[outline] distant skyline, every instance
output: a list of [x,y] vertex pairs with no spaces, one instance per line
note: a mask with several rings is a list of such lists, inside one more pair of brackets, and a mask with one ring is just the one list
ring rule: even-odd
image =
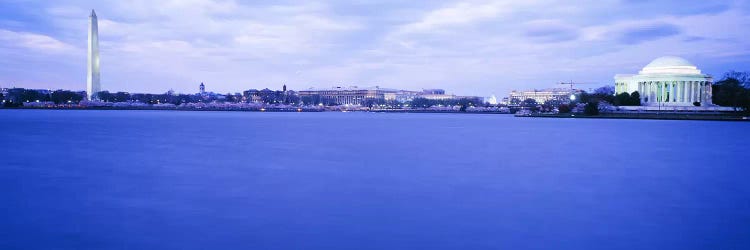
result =
[[635,73],[652,60],[665,54],[685,57],[705,72],[719,78],[728,70],[750,71],[750,41],[744,37],[750,22],[750,1],[672,1],[610,0],[558,1],[554,0],[522,1],[440,1],[408,2],[392,0],[376,1],[275,1],[271,4],[260,1],[213,1],[209,0],[151,1],[144,0],[110,1],[61,0],[53,1],[0,0],[0,87],[16,87],[85,90],[88,17],[92,8],[98,13],[102,89],[112,91],[163,93],[170,89],[183,93],[197,93],[199,83],[205,82],[207,91],[222,93],[264,88],[281,89],[282,83],[295,90],[351,85],[409,89],[440,88],[459,95],[505,96],[509,90],[556,87],[556,82],[566,81],[597,83],[580,87],[589,88],[612,83],[616,73]]

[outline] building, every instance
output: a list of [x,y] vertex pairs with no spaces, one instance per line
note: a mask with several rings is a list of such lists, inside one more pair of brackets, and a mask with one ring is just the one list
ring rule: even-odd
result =
[[301,100],[307,104],[321,104],[329,105],[333,104],[342,105],[364,105],[365,101],[386,102],[394,102],[403,103],[410,102],[417,98],[421,98],[440,101],[447,100],[456,100],[465,99],[478,100],[477,103],[483,102],[484,97],[468,96],[458,96],[451,94],[445,94],[445,91],[441,89],[427,89],[420,91],[401,90],[376,87],[362,88],[354,86],[348,87],[335,87],[327,89],[317,89],[313,88],[306,90],[299,91],[298,94]]
[[582,91],[573,89],[573,90],[565,88],[552,88],[548,89],[536,90],[516,91],[516,90],[510,92],[509,99],[505,101],[507,104],[516,105],[528,99],[533,99],[537,104],[542,104],[549,101],[558,101],[564,103],[570,102],[571,98],[571,95],[578,95]]
[[420,98],[424,98],[430,100],[447,100],[460,99],[456,96],[451,94],[420,94],[419,96]]
[[413,100],[419,96],[421,92],[415,91],[403,90],[399,90],[396,92],[388,92],[384,93],[384,99],[387,101],[393,101],[401,103],[409,102]]
[[201,82],[201,84],[199,86],[199,93],[201,96],[205,96],[206,95],[205,86],[203,82]]
[[455,95],[451,94],[446,94],[445,90],[441,89],[424,89],[419,95],[418,97],[423,98],[430,100],[448,100],[461,99]]
[[100,76],[100,63],[98,37],[98,20],[95,12],[93,9],[90,16],[88,39],[88,48],[87,71],[87,100],[98,100],[97,94],[101,91]]
[[313,88],[306,90],[302,90],[298,92],[299,96],[303,101],[308,100],[306,103],[310,104],[311,101],[326,104],[351,105],[362,105],[367,100],[382,101],[386,101],[386,94],[396,99],[400,90],[375,87],[361,88],[356,86],[344,87],[337,86],[332,88],[322,89],[317,89]]
[[510,100],[509,97],[503,97],[499,103],[500,104],[504,105],[508,105],[510,104]]
[[445,90],[441,89],[423,89],[422,93],[432,95],[445,95]]
[[615,75],[615,94],[639,92],[642,105],[649,106],[681,106],[692,107],[696,104],[703,106],[712,106],[711,100],[713,79],[710,75],[704,74],[693,64],[682,58],[671,56],[657,58],[643,68],[637,75],[625,75],[621,74]]

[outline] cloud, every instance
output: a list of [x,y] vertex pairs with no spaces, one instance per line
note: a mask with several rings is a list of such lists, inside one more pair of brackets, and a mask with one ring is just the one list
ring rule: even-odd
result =
[[401,26],[397,32],[400,33],[423,32],[430,32],[444,28],[470,24],[476,22],[492,18],[499,14],[502,9],[502,5],[496,2],[482,3],[460,2],[451,6],[437,9],[426,14],[418,21]]
[[534,41],[542,42],[546,43],[551,42],[562,42],[576,40],[580,35],[577,28],[564,24],[556,20],[536,20],[527,24],[525,28],[524,35]]
[[[712,68],[733,67],[731,58],[750,53],[750,43],[738,31],[750,24],[747,2],[663,1],[582,0],[574,4],[560,0],[508,1],[504,0],[366,1],[314,1],[286,0],[279,2],[220,0],[153,1],[147,0],[112,1],[76,0],[61,0],[24,4],[12,1],[0,19],[0,62],[15,67],[0,69],[0,82],[25,78],[73,89],[81,89],[85,80],[85,60],[87,19],[90,8],[96,8],[99,16],[103,86],[109,90],[161,92],[171,89],[192,93],[199,82],[206,82],[212,91],[225,92],[287,84],[290,88],[325,87],[337,84],[368,85],[413,89],[440,87],[459,94],[500,94],[511,89],[542,88],[561,80],[575,80],[607,83],[615,73],[636,71],[655,57],[665,54],[680,55]],[[41,68],[54,72],[54,77],[45,78],[34,72]],[[48,61],[52,58],[69,64],[50,66]]]
[[683,41],[688,42],[698,42],[707,40],[708,39],[704,37],[694,36],[688,36],[684,38]]
[[669,0],[622,0],[623,3],[632,8],[637,9],[641,9],[660,10],[657,12],[655,11],[650,14],[653,14],[682,15],[680,16],[689,15],[716,14],[730,10],[733,4],[732,1],[714,1],[692,0],[683,0],[678,3],[680,4],[675,4],[676,2]]
[[14,47],[32,50],[47,53],[59,53],[72,52],[76,48],[49,36],[39,34],[24,32],[17,32],[8,30],[0,29],[0,41],[8,47],[12,48]]
[[660,23],[661,24],[654,24],[637,27],[632,27],[628,29],[623,31],[619,36],[618,40],[623,43],[628,44],[636,44],[644,42],[663,38],[667,37],[674,36],[681,34],[681,29],[676,25]]

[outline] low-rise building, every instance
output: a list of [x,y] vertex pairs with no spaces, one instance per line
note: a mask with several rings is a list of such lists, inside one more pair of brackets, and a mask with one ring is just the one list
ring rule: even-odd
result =
[[524,101],[528,99],[533,99],[537,103],[541,104],[548,101],[552,101],[569,102],[571,98],[571,95],[575,95],[580,93],[582,91],[573,89],[573,90],[565,88],[548,88],[550,89],[533,90],[517,91],[515,90],[510,92],[508,99],[509,104],[519,104]]
[[417,91],[401,90],[396,91],[398,92],[392,92],[384,93],[384,97],[386,101],[395,101],[401,103],[403,103],[411,101],[420,96],[421,92]]
[[445,90],[441,89],[424,89],[419,95],[418,97],[423,98],[430,100],[453,100],[465,98],[473,98],[475,97],[471,97],[457,96],[453,94],[446,94]]
[[343,87],[338,86],[333,88],[321,89],[311,88],[306,90],[302,90],[298,92],[300,98],[306,103],[313,102],[318,102],[324,104],[351,105],[362,105],[366,100],[385,101],[387,93],[396,100],[399,90],[376,87],[369,87],[361,88],[357,86]]
[[485,98],[473,96],[458,96],[451,94],[446,94],[444,90],[440,89],[427,89],[420,91],[415,91],[392,89],[376,87],[361,88],[356,86],[348,87],[336,87],[324,89],[317,89],[313,88],[306,90],[299,91],[298,94],[303,103],[310,104],[321,104],[330,105],[334,104],[341,105],[363,105],[367,101],[384,102],[386,101],[403,103],[410,102],[417,98],[422,98],[430,100],[438,100],[442,101],[446,100],[475,99],[481,101]]

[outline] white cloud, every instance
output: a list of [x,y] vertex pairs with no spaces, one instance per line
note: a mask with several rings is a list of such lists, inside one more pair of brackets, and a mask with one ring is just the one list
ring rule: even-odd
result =
[[52,37],[44,35],[26,32],[17,32],[8,30],[0,29],[0,41],[8,47],[17,47],[47,53],[63,53],[75,51],[75,47],[60,41]]
[[430,32],[447,27],[452,27],[469,24],[495,17],[499,14],[502,9],[502,4],[496,2],[480,3],[460,2],[449,7],[442,8],[429,12],[420,20],[416,22],[407,24],[399,28],[398,33],[425,32]]
[[[558,0],[510,1],[502,0],[445,0],[425,2],[381,1],[286,1],[282,3],[253,3],[229,0],[148,1],[138,0],[99,2],[88,0],[65,0],[49,4],[45,22],[54,24],[43,36],[14,46],[41,53],[65,47],[77,50],[75,55],[66,55],[66,60],[85,63],[86,16],[93,6],[99,15],[104,86],[112,90],[159,92],[171,88],[181,91],[193,90],[195,82],[205,81],[218,91],[224,92],[286,84],[293,88],[334,85],[339,83],[411,88],[442,87],[461,94],[501,93],[508,90],[529,87],[546,87],[558,80],[575,80],[608,82],[613,74],[631,71],[661,54],[682,55],[701,64],[709,64],[748,54],[748,43],[737,31],[750,24],[747,15],[735,6],[726,11],[695,11],[701,8],[689,8],[685,11],[671,11],[681,7],[669,2],[625,2],[617,0],[588,0],[574,4]],[[663,29],[651,39],[627,38],[635,44],[623,44],[623,35],[638,28],[651,26]],[[663,9],[663,13],[642,13],[634,11],[641,5]],[[17,30],[24,25],[4,26],[0,21],[0,29]],[[69,71],[79,75],[85,66]]]

